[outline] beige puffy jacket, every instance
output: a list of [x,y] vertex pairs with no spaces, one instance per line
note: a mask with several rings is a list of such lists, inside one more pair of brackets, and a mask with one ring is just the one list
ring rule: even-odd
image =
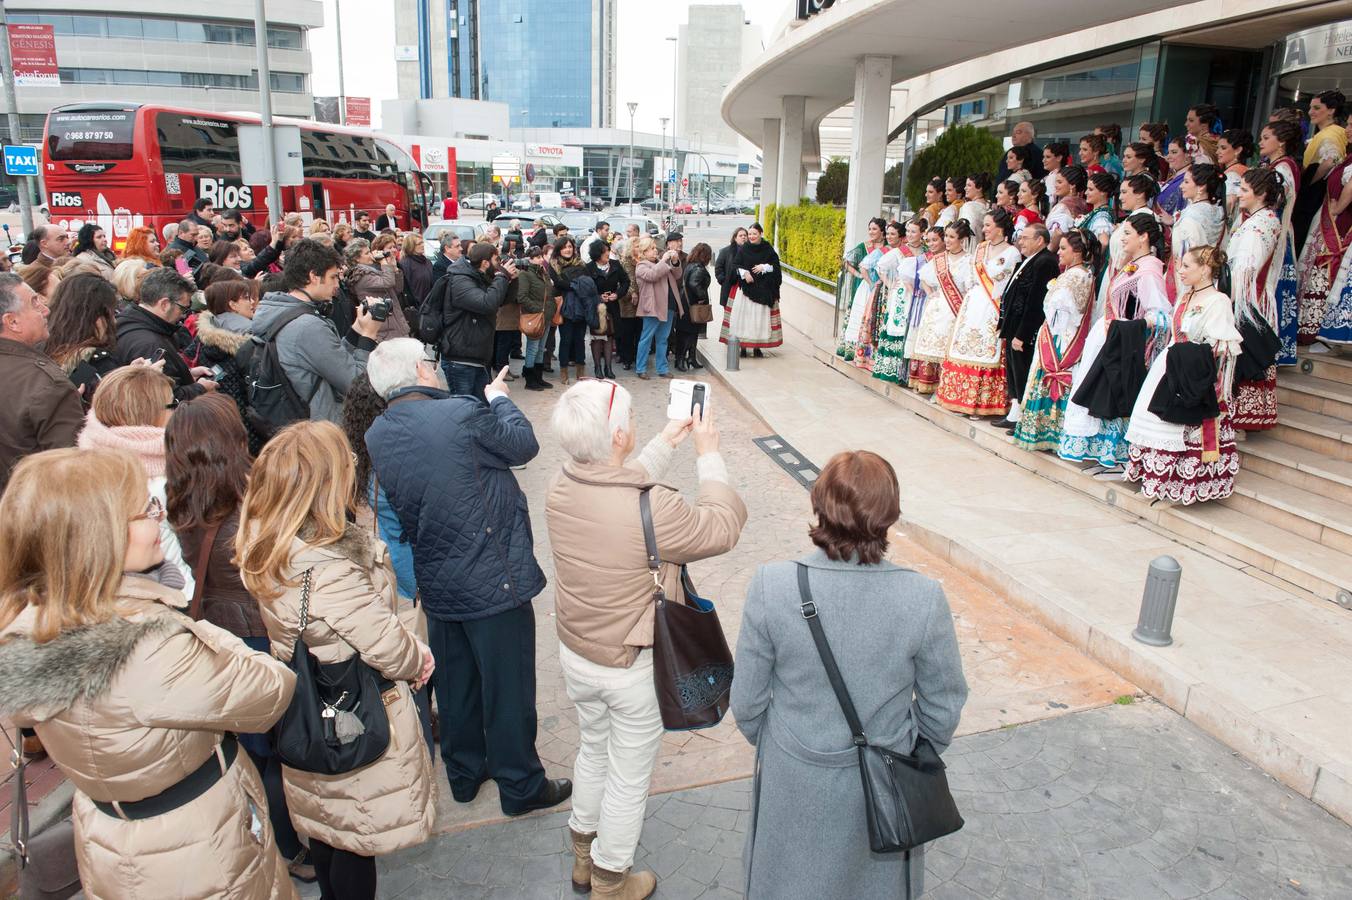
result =
[[[130,802],[159,794],[212,758],[225,732],[264,733],[289,705],[295,676],[277,660],[247,648],[238,638],[205,621],[194,622],[164,604],[182,601],[179,592],[137,575],[125,577],[120,590],[121,615],[104,623],[68,631],[41,645],[30,640],[37,618],[34,606],[25,610],[0,634],[0,715],[35,729],[51,757],[76,788],[72,809],[78,865],[86,898],[294,898],[296,894],[268,823],[266,796],[258,773],[241,747],[224,777],[197,799],[159,816],[129,822],[99,810],[92,801]],[[261,841],[251,834],[253,817],[260,823]]]
[[598,665],[628,668],[642,648],[652,646],[654,625],[653,582],[649,572],[639,504],[640,488],[651,485],[650,499],[657,544],[662,561],[659,574],[668,598],[684,602],[678,566],[724,553],[735,547],[748,514],[744,503],[724,480],[702,477],[695,503],[688,503],[676,489],[656,481],[668,466],[673,452],[659,435],[647,446],[639,460],[626,465],[566,463],[549,490],[546,502],[546,520],[555,561],[557,633],[562,644]]
[[283,768],[283,784],[293,824],[298,831],[333,847],[372,857],[422,843],[430,836],[435,814],[433,767],[408,682],[417,679],[423,665],[419,642],[396,615],[397,588],[385,545],[364,529],[351,524],[336,544],[318,548],[295,539],[288,579],[297,585],[276,599],[260,604],[274,655],[290,660],[299,624],[302,572],[313,568],[309,620],[305,632],[306,646],[321,664],[346,660],[356,653],[379,673],[397,684],[383,695],[390,722],[390,745],[382,757],[356,771],[331,776]]

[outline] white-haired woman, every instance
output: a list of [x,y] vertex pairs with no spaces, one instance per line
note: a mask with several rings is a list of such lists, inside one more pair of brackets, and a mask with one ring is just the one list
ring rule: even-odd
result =
[[[586,380],[570,388],[559,400],[550,424],[569,458],[547,493],[546,515],[556,570],[556,606],[560,664],[568,694],[576,706],[580,735],[574,775],[573,808],[569,823],[575,859],[571,881],[579,893],[590,888],[594,897],[646,898],[657,888],[652,872],[629,874],[642,826],[649,784],[663,732],[653,678],[653,585],[648,568],[640,506],[640,492],[648,491],[661,567],[659,576],[669,599],[684,603],[679,566],[727,552],[735,545],[747,518],[746,507],[729,484],[712,415],[671,422],[630,462],[637,441],[628,391],[611,381]],[[676,449],[690,435],[695,446],[699,492],[693,505],[663,483]]]

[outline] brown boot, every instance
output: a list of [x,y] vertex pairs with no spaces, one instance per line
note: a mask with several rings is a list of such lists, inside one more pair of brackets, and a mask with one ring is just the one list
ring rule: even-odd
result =
[[590,854],[590,848],[596,837],[596,833],[584,834],[575,831],[569,828],[571,843],[574,854],[574,860],[571,878],[572,888],[575,893],[584,894],[592,891],[592,878],[593,866]]
[[569,366],[561,364],[559,366],[559,380],[561,384],[565,385],[569,384],[569,375],[568,377]]
[[577,363],[575,366],[575,379],[580,382],[585,376],[585,363]]
[[657,881],[653,872],[645,871],[631,874],[631,869],[616,873],[594,865],[591,878],[592,898],[610,898],[610,900],[645,900],[655,892]]

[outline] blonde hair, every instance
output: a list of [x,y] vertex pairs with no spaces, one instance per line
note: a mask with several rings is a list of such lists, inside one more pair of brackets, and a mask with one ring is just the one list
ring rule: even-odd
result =
[[173,380],[153,367],[137,365],[118,368],[101,380],[91,405],[91,410],[98,422],[108,427],[131,426],[161,427],[168,405],[173,401]]
[[148,273],[152,270],[141,257],[129,257],[116,265],[111,280],[120,297],[131,302],[137,302],[142,282]]
[[1226,267],[1228,260],[1228,254],[1217,246],[1209,245],[1199,245],[1189,249],[1185,255],[1192,257],[1196,263],[1206,268],[1211,272],[1213,279]]
[[285,574],[291,563],[291,542],[299,536],[311,547],[332,546],[343,536],[354,498],[355,468],[348,439],[338,426],[326,421],[301,421],[282,430],[267,443],[255,462],[241,508],[235,560],[247,590],[260,600],[276,600],[293,584]]
[[340,222],[333,226],[332,233],[335,239],[347,239],[351,237],[353,233],[353,228],[348,222]]
[[[309,230],[310,235],[314,235],[331,232],[331,228],[326,219],[318,218],[312,221]],[[321,232],[321,226],[323,230]]]
[[423,236],[415,232],[409,232],[403,236],[400,248],[402,253],[406,255],[417,255],[417,245],[424,242]]
[[136,456],[124,450],[67,448],[30,455],[19,462],[0,501],[0,578],[0,629],[9,625],[29,605],[37,607],[37,624],[32,638],[40,644],[69,629],[105,621],[115,616],[117,595],[123,577],[131,519],[143,510],[147,501],[146,473]]
[[382,251],[394,246],[398,240],[393,234],[380,233],[371,243],[371,249],[374,251]]
[[652,237],[645,236],[631,242],[634,248],[631,252],[636,262],[644,259],[647,252],[650,248],[656,248],[656,242]]

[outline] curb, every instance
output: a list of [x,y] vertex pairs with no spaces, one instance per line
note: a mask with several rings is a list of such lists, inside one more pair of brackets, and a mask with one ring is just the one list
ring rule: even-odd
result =
[[[1003,596],[1014,608],[1124,678],[1133,683],[1279,781],[1348,824],[1352,824],[1352,767],[1336,762],[1325,764],[1307,743],[1285,731],[1268,727],[1227,693],[1210,684],[1199,682],[1180,670],[1161,651],[1133,640],[1130,626],[1103,626],[1090,623],[1044,592],[1001,568],[998,562],[959,538],[952,538],[911,520],[898,524],[922,546]],[[926,409],[910,409],[911,404],[897,404],[949,432],[966,435],[980,447],[995,452],[982,438],[985,428],[964,421],[962,431],[935,420],[926,401],[915,400]],[[706,370],[774,429],[752,399],[707,358]],[[1105,487],[1104,504],[1121,509],[1109,514],[1137,516],[1136,506],[1146,506],[1142,501],[1107,495],[1110,488]],[[1148,514],[1140,524],[1151,526]],[[890,389],[883,396],[894,400]],[[1236,569],[1247,568],[1235,561]]]

